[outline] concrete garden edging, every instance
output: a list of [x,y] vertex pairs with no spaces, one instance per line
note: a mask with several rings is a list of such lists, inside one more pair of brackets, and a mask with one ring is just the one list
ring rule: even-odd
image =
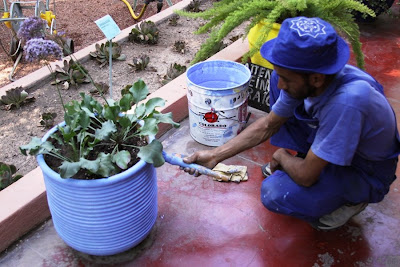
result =
[[[15,183],[0,192],[0,200],[3,204],[0,213],[0,251],[3,251],[22,236],[49,218],[50,214],[47,203],[46,192],[42,173],[39,167],[37,167]],[[166,100],[166,104],[160,111],[165,113],[172,112],[174,120],[180,122],[188,116],[188,102],[186,96],[186,77],[184,73],[182,75],[162,87],[150,95],[150,97],[160,97]],[[0,88],[0,96],[4,95],[7,90],[20,86],[27,88],[32,87],[40,81],[49,77],[50,73],[46,66],[6,86]],[[221,59],[226,60],[239,61],[243,55],[248,51],[248,45],[247,40],[240,39],[207,60]],[[173,10],[185,8],[192,0],[184,0],[171,7],[147,19],[159,24],[173,15]],[[73,54],[77,59],[84,61],[89,58],[89,53],[95,49],[95,43]],[[134,25],[123,30],[121,34],[114,39],[115,42],[122,42],[126,41],[130,32]],[[170,129],[169,125],[164,124],[160,126],[158,137],[164,134]],[[53,65],[60,64],[61,61],[52,63]],[[107,41],[104,39],[96,43],[101,43]]]

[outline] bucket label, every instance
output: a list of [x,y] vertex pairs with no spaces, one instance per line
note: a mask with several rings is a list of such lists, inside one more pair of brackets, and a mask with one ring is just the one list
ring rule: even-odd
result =
[[189,110],[190,132],[191,136],[198,142],[210,146],[219,146],[223,144],[240,133],[244,126],[247,115],[247,101],[240,106],[230,110],[218,111],[213,109],[209,110],[205,110],[190,103],[189,104]]

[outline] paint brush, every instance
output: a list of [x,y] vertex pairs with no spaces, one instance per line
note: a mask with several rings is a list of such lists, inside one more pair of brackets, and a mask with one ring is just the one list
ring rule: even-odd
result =
[[182,157],[184,157],[183,155],[175,153],[170,154],[163,151],[162,153],[165,160],[167,162],[170,164],[179,166],[185,168],[189,168],[197,170],[200,174],[202,174],[213,177],[219,180],[221,180],[225,182],[229,182],[231,177],[227,175],[222,174],[212,170],[200,165],[192,163],[193,164],[188,164],[183,161]]

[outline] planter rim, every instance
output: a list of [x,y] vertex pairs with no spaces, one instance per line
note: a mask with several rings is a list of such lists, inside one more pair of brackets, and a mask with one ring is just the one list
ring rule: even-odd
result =
[[[126,170],[122,172],[109,177],[106,177],[98,179],[87,180],[83,179],[67,178],[61,178],[61,176],[47,165],[42,154],[41,154],[36,157],[38,164],[42,170],[44,172],[48,173],[48,177],[55,180],[59,183],[67,185],[72,185],[81,187],[92,188],[103,186],[106,184],[109,185],[123,181],[126,177],[131,175],[136,172],[145,167],[148,163],[141,159],[134,165]],[[41,140],[43,141],[47,140],[50,136],[52,134],[58,130],[58,127],[61,127],[65,125],[65,121],[60,123],[52,128],[45,134]],[[150,138],[151,141],[154,138]]]

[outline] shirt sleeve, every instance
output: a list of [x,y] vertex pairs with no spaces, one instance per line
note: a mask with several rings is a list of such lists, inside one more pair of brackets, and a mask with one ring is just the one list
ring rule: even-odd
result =
[[362,131],[362,127],[364,120],[364,116],[361,111],[352,107],[335,104],[331,104],[325,108],[323,114],[321,116],[319,127],[314,141],[311,147],[314,154],[323,159],[329,162],[337,165],[346,166],[350,165],[357,149]]

